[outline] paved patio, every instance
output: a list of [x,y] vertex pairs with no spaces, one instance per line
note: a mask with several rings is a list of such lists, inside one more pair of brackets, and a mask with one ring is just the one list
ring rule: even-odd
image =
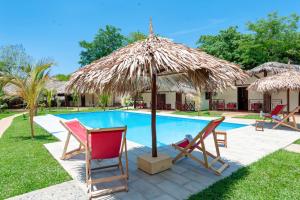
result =
[[[232,122],[236,122],[250,124],[248,126],[228,131],[228,148],[221,148],[221,155],[231,166],[225,171],[222,176],[218,176],[189,159],[185,159],[173,165],[171,169],[156,175],[149,175],[137,169],[136,160],[137,156],[146,153],[150,153],[151,149],[129,141],[128,143],[129,163],[129,192],[123,192],[99,198],[100,199],[185,199],[194,193],[198,192],[242,167],[248,165],[277,150],[285,147],[294,141],[300,138],[300,133],[285,128],[276,130],[271,130],[269,123],[263,132],[256,132],[254,126],[252,126],[253,120],[246,120],[229,118],[225,121]],[[54,157],[73,178],[74,180],[82,190],[74,189],[71,194],[82,198],[82,196],[73,194],[78,192],[80,194],[86,191],[86,184],[84,183],[85,175],[85,166],[84,155],[79,155],[69,160],[63,161],[59,159],[61,155],[66,135],[66,131],[58,122],[59,118],[50,115],[40,116],[35,118],[35,122],[41,126],[60,140],[59,142],[47,144],[45,146]],[[172,157],[179,153],[169,146],[160,148],[158,152],[168,154]],[[208,138],[208,149],[212,151],[213,147],[212,138]],[[104,173],[98,173],[97,176],[110,175],[116,171],[108,171]],[[71,146],[79,147],[75,140],[71,140]],[[63,186],[58,188],[63,195],[65,191]],[[93,165],[97,166],[103,163],[101,162],[94,162]],[[23,199],[21,195],[18,199]],[[202,118],[200,117],[191,117],[194,118]],[[202,155],[196,152],[196,154]]]

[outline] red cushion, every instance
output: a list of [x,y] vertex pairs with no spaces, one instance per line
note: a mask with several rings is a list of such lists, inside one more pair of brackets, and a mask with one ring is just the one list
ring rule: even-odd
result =
[[183,140],[183,141],[178,144],[176,144],[180,147],[185,148],[189,143],[190,142],[186,139]]

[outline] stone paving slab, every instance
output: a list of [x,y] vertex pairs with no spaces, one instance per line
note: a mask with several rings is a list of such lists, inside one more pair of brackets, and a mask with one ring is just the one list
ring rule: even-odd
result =
[[300,145],[298,144],[292,144],[288,146],[285,148],[285,150],[296,153],[300,153]]
[[52,186],[42,189],[31,192],[18,196],[7,199],[9,200],[40,200],[38,199],[45,200],[86,200],[88,199],[86,193],[79,186],[77,181],[73,180],[72,181],[68,181],[63,183]]
[[[123,192],[98,198],[101,199],[162,199],[185,199],[192,194],[200,191],[219,180],[230,175],[235,171],[242,167],[250,164],[277,150],[285,147],[300,138],[300,133],[283,128],[275,130],[271,129],[272,124],[266,124],[265,131],[261,132],[256,132],[254,126],[250,124],[249,126],[235,129],[228,131],[228,148],[220,148],[222,157],[231,165],[220,177],[211,172],[190,159],[184,159],[176,163],[170,170],[154,175],[149,175],[137,169],[136,158],[140,155],[151,152],[150,148],[128,141],[129,171],[129,192]],[[63,149],[66,132],[58,122],[59,118],[50,115],[46,116],[40,116],[34,121],[62,141],[44,145],[53,156],[78,183],[82,191],[86,191],[86,185],[84,181],[85,177],[85,165],[84,154],[79,155],[68,160],[59,160]],[[174,157],[179,153],[169,146],[158,148],[158,152],[167,154]],[[206,141],[207,149],[213,152],[214,146],[211,135]],[[96,177],[101,177],[105,175],[111,175],[117,172],[96,173]],[[75,140],[71,140],[71,147],[79,147]],[[92,166],[98,166],[104,164],[101,162],[94,162]],[[194,152],[194,156],[202,157],[201,152]],[[236,119],[233,120],[227,119],[228,122],[235,122]]]

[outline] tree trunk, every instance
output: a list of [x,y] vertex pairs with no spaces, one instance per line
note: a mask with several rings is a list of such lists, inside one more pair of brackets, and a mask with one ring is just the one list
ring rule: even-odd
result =
[[35,135],[34,132],[34,126],[33,122],[34,124],[33,119],[35,111],[35,109],[29,109],[29,118],[31,130],[31,135],[33,139]]
[[78,95],[77,104],[77,111],[79,111],[79,97]]
[[156,132],[156,99],[157,94],[156,77],[156,72],[153,72],[152,77],[152,82],[151,97],[152,101],[151,106],[151,118],[152,136],[152,157],[157,157],[157,149]]

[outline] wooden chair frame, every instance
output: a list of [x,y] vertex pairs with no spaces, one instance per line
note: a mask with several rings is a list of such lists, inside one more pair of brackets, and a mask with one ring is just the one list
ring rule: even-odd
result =
[[[172,146],[176,149],[180,151],[180,153],[174,158],[172,162],[174,163],[178,160],[184,157],[188,157],[200,164],[204,166],[206,168],[212,170],[215,174],[220,175],[225,169],[229,167],[229,164],[225,162],[225,161],[221,159],[219,148],[217,141],[217,137],[215,129],[212,132],[217,155],[215,155],[211,153],[206,150],[205,144],[203,136],[209,126],[217,120],[213,120],[201,131],[198,134],[185,148],[178,146],[178,144],[172,144]],[[193,155],[192,156],[193,149],[197,149],[201,151],[203,155],[204,159],[205,160],[202,160]],[[217,169],[212,166],[216,163],[220,163],[221,167]],[[208,156],[212,158],[214,159],[210,162],[208,160]],[[216,119],[222,121],[226,118],[224,117],[220,118],[222,119]]]
[[[128,180],[129,176],[128,169],[128,163],[127,142],[126,137],[127,127],[108,128],[94,129],[86,129],[86,135],[87,140],[85,144],[85,142],[80,140],[80,138],[76,136],[62,120],[61,123],[68,131],[68,134],[61,159],[68,159],[80,153],[85,152],[86,168],[86,181],[88,189],[89,199],[121,191],[128,191]],[[103,166],[91,169],[91,164],[92,160],[91,155],[92,150],[89,143],[89,134],[101,134],[101,132],[106,132],[109,131],[123,131],[121,146],[117,164]],[[121,175],[116,175],[114,176],[95,179],[92,179],[92,171],[100,170],[103,169],[112,168],[115,167],[119,169]],[[95,184],[105,183],[110,182],[116,181],[118,180],[124,180],[124,185],[120,186],[108,188],[100,191],[93,191],[91,187]],[[75,139],[80,143],[79,148],[67,152],[67,148],[70,140],[71,135],[73,135]],[[125,157],[125,170],[124,172],[122,161],[122,157],[124,151]],[[82,126],[84,125],[79,122]]]
[[[297,123],[295,117],[295,113],[300,110],[300,106],[297,106],[294,110],[286,115],[284,115],[282,120],[278,120],[274,119],[273,120],[278,123],[271,129],[274,129],[278,127],[279,126],[284,126],[288,127],[297,131],[300,131],[300,130],[297,125]],[[286,121],[290,118],[292,118],[292,120],[290,122]]]

